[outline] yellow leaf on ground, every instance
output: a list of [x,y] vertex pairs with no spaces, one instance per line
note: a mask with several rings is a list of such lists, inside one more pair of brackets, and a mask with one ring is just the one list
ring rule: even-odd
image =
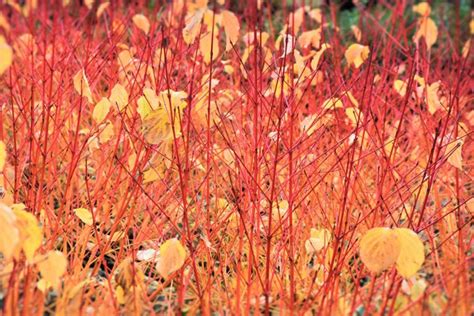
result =
[[414,275],[415,275],[422,265],[425,259],[423,243],[416,233],[409,229],[405,228],[397,228],[393,230],[396,235],[400,245],[400,252],[398,257],[396,261],[396,266],[398,273],[405,278],[409,278]]
[[401,250],[401,246],[396,234],[390,228],[380,227],[370,229],[364,234],[360,242],[360,256],[362,261],[371,272],[378,273],[390,267],[396,262]]
[[165,278],[166,278],[172,273],[180,269],[183,265],[185,261],[186,255],[186,250],[178,239],[173,238],[166,241],[161,245],[159,250],[160,256],[159,260],[156,266],[157,271]]
[[87,225],[91,226],[93,223],[93,218],[92,214],[88,209],[82,208],[78,208],[74,209],[74,212],[79,219],[84,223]]

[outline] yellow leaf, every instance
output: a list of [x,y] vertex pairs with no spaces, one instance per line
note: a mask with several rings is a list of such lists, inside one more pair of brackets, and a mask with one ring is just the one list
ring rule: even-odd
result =
[[346,116],[348,117],[350,121],[353,126],[356,126],[358,122],[362,120],[362,114],[358,108],[354,107],[349,107],[345,109]]
[[307,254],[313,254],[311,253],[317,252],[324,248],[324,241],[318,238],[308,238],[305,243],[305,247]]
[[179,240],[175,238],[173,238],[166,241],[161,245],[159,250],[160,256],[159,260],[156,266],[157,271],[166,279],[172,273],[180,269],[183,265],[185,261],[186,255],[186,251]]
[[114,134],[114,127],[110,120],[108,120],[103,124],[101,126],[101,130],[99,136],[99,142],[102,144],[106,143],[113,138]]
[[401,250],[401,246],[396,234],[390,228],[380,227],[370,229],[364,234],[360,242],[360,256],[362,261],[371,272],[378,273],[390,267],[396,262]]
[[353,65],[355,68],[359,68],[369,56],[370,50],[368,46],[366,46],[359,44],[351,44],[345,52],[345,57],[349,65]]
[[97,19],[98,18],[100,18],[107,8],[108,8],[110,4],[111,3],[107,1],[107,2],[102,3],[98,6],[96,14]]
[[16,217],[11,208],[4,204],[0,202],[0,232],[1,230],[0,239],[0,252],[3,256],[6,261],[10,260],[14,253],[18,243],[20,242],[20,232],[16,225]]
[[37,265],[44,281],[53,288],[57,289],[60,284],[60,279],[62,275],[66,272],[68,262],[66,258],[62,252],[58,251],[49,251],[46,255],[45,260],[38,262]]
[[11,47],[6,42],[4,37],[0,35],[0,75],[1,75],[11,66],[13,59],[13,51]]
[[291,12],[288,16],[288,25],[289,25],[294,28],[293,29],[293,34],[297,34],[299,31],[303,22],[304,16],[306,9],[305,5],[297,9],[293,12]]
[[132,20],[136,27],[143,31],[146,34],[148,34],[150,29],[150,24],[148,20],[144,15],[141,14],[137,14],[133,16]]
[[[10,25],[6,17],[1,13],[0,14],[0,28],[2,28],[8,33],[10,30]],[[2,39],[0,39],[0,44],[2,41]]]
[[424,247],[422,242],[416,233],[409,229],[405,228],[397,228],[393,230],[396,235],[399,242],[400,248],[400,252],[398,257],[396,260],[396,266],[398,273],[405,278],[409,278],[417,273],[423,263],[425,258],[424,251]]
[[143,91],[144,95],[140,97],[137,101],[137,106],[138,104],[137,110],[142,120],[152,111],[158,109],[159,105],[159,99],[154,90],[153,90],[149,88],[145,88]]
[[309,17],[318,23],[321,23],[322,21],[322,13],[321,9],[317,8],[316,9],[312,9],[312,10],[308,12]]
[[117,300],[118,303],[122,305],[126,303],[125,294],[125,292],[122,286],[118,285],[115,289],[115,293]]
[[93,223],[93,218],[92,214],[88,209],[82,208],[78,208],[74,209],[74,212],[79,219],[84,223],[87,225],[91,226]]
[[471,41],[470,39],[466,41],[464,45],[462,50],[462,54],[463,58],[467,58],[468,55],[470,50]]
[[431,8],[429,4],[430,3],[424,2],[417,3],[419,4],[413,6],[413,12],[414,12],[422,16],[426,16],[430,15],[431,11]]
[[24,204],[13,204],[12,207],[13,211],[16,216],[17,220],[17,226],[20,231],[20,241],[19,245],[23,251],[28,261],[31,262],[37,249],[41,246],[43,238],[43,233],[42,229],[39,225],[37,218],[31,213],[26,211]]
[[327,229],[317,229],[311,228],[311,236],[307,241],[306,239],[305,246],[306,252],[309,254],[319,251],[324,248],[328,245],[331,239],[331,232]]
[[222,10],[221,13],[222,20],[221,23],[223,25],[225,34],[226,34],[226,51],[228,51],[232,48],[232,44],[236,44],[239,35],[240,27],[239,21],[235,14],[230,11],[226,10]]
[[315,53],[311,62],[311,68],[314,70],[316,70],[320,60],[325,50],[331,47],[329,44],[325,43],[321,45],[321,49]]
[[185,27],[183,29],[183,38],[186,44],[190,44],[194,42],[195,39],[199,33],[201,25],[201,22],[205,13],[207,9],[205,8],[201,8],[193,12],[189,12],[186,17],[185,19],[186,23]]
[[420,18],[418,24],[418,29],[414,36],[414,42],[418,42],[421,37],[423,37],[427,46],[427,49],[430,50],[433,44],[437,41],[438,31],[437,27],[433,20],[428,17],[424,17],[426,18]]
[[92,8],[94,4],[94,0],[85,0],[84,3],[89,10],[92,9]]
[[[183,110],[186,105],[185,99],[187,96],[186,92],[169,90],[170,95],[168,97],[168,92],[164,91],[160,92],[159,97],[159,105],[157,109],[152,111],[145,116],[143,120],[142,129],[146,141],[151,144],[158,144],[164,141],[173,140],[175,134],[178,138],[181,134],[181,122],[180,120],[183,114]],[[173,127],[174,129],[174,134],[173,136]]]
[[423,279],[417,279],[411,289],[410,293],[410,297],[412,301],[416,301],[417,300],[422,296],[425,291],[425,290],[427,287],[427,282]]
[[73,79],[73,81],[74,87],[77,93],[82,96],[87,98],[87,100],[91,103],[93,103],[92,93],[91,92],[89,84],[84,71],[85,70],[81,69],[76,74]]
[[362,37],[361,31],[359,27],[355,25],[353,25],[352,24],[351,29],[357,42],[360,42],[361,41],[361,37]]
[[102,97],[100,101],[98,102],[94,108],[92,115],[93,118],[96,123],[101,123],[105,118],[109,112],[111,105],[110,101],[106,97]]
[[2,141],[0,141],[0,170],[1,172],[4,168],[6,161],[7,157],[6,146],[4,142]]
[[453,166],[461,170],[462,170],[462,166],[463,164],[462,159],[462,155],[463,139],[458,139],[458,140],[448,143],[446,147],[446,155],[449,155],[447,161],[449,163]]
[[143,172],[143,182],[144,184],[153,182],[157,180],[161,179],[164,177],[164,173],[160,172],[160,168],[158,167],[153,167],[148,169]]
[[298,44],[303,48],[305,48],[311,45],[315,48],[318,48],[320,45],[321,37],[321,33],[322,29],[321,28],[317,28],[317,29],[309,31],[304,32],[299,36],[298,40]]
[[311,233],[310,231],[311,237],[312,238],[317,238],[323,241],[325,247],[328,245],[332,238],[331,232],[327,229],[325,228],[321,229],[317,229],[311,228]]
[[109,99],[111,103],[115,106],[118,106],[119,111],[123,111],[128,104],[128,100],[129,96],[127,91],[121,84],[117,83],[112,89],[111,91],[111,95]]
[[393,86],[396,92],[402,97],[404,97],[406,94],[407,88],[407,84],[405,81],[401,80],[395,80]]
[[343,106],[343,105],[342,101],[338,98],[330,98],[326,100],[325,100],[322,106],[324,110],[325,109],[331,109],[342,108]]
[[219,50],[218,31],[216,27],[214,27],[214,31],[212,34],[212,30],[209,30],[202,35],[200,39],[200,43],[199,47],[200,51],[204,58],[204,63],[209,64],[212,60],[216,59],[217,55],[219,54]]
[[438,91],[440,87],[441,82],[437,81],[430,85],[425,85],[426,91],[426,102],[428,106],[428,110],[430,114],[434,114],[438,109],[442,109],[443,108],[440,100],[438,96]]

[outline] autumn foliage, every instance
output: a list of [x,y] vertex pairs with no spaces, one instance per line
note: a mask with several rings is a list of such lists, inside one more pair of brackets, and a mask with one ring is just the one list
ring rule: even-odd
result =
[[472,129],[474,124],[472,35],[474,20],[462,10],[463,2],[357,1],[348,13],[336,1],[318,5],[306,1],[237,1],[221,0],[131,1],[6,1],[0,4],[0,306],[4,315],[143,315],[165,314],[386,315],[470,315],[473,292],[472,255],[474,198]]

